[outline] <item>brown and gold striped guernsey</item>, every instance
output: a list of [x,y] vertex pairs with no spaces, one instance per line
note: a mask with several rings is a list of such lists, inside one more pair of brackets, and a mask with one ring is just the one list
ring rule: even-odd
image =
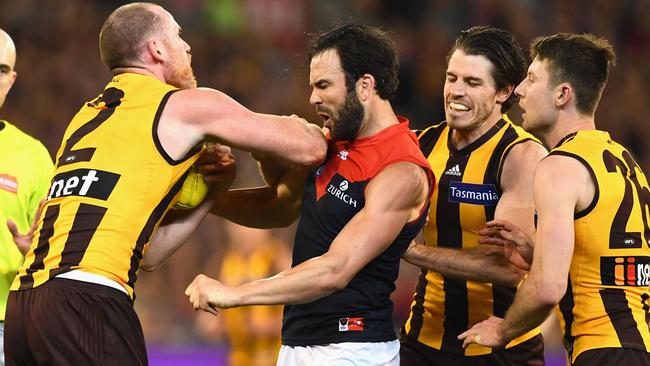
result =
[[[451,142],[451,131],[445,122],[428,128],[418,134],[420,146],[439,181],[432,196],[428,223],[424,229],[425,245],[455,248],[470,248],[479,244],[477,231],[485,227],[485,223],[493,219],[497,202],[501,194],[500,181],[501,169],[506,156],[514,145],[531,140],[537,141],[534,137],[509,121],[505,115],[500,121],[476,141],[460,150],[456,149]],[[516,288],[448,278],[438,273],[423,269],[415,293],[410,315],[403,329],[404,336],[439,350],[469,356],[489,354],[492,349],[473,344],[464,349],[456,336],[492,315],[503,317],[514,298]],[[510,342],[509,347],[522,343],[540,333],[536,329]]]
[[549,154],[568,156],[580,161],[589,171],[596,185],[596,191],[594,199],[589,207],[575,215],[575,248],[570,268],[567,292],[561,302],[558,310],[565,339],[565,344],[573,362],[583,351],[601,348],[628,348],[649,352],[650,348],[650,332],[648,326],[650,304],[648,288],[650,281],[650,230],[649,226],[650,194],[646,177],[628,151],[610,138],[608,133],[603,131],[580,131],[564,138]]
[[115,76],[100,96],[84,105],[72,120],[66,131],[55,161],[56,167],[49,194],[32,246],[12,285],[11,291],[28,289],[38,286],[58,275],[75,269],[106,277],[124,287],[133,299],[137,271],[151,236],[164,214],[173,204],[188,169],[198,157],[198,150],[194,149],[183,159],[175,162],[161,147],[157,134],[159,118],[166,103],[175,88],[149,76],[128,73]]

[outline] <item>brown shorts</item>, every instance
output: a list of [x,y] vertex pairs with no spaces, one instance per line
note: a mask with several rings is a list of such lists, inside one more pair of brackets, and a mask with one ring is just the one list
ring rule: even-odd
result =
[[5,362],[6,366],[49,365],[148,365],[143,333],[137,316],[128,297],[118,290],[101,285],[66,279],[53,279],[33,289],[10,292],[6,311],[4,340],[5,344]]
[[544,352],[543,337],[538,335],[516,346],[506,349],[499,349],[488,355],[474,356],[465,356],[438,350],[408,338],[403,337],[401,341],[400,356],[400,364],[407,366],[445,366],[449,365],[460,366],[509,366],[513,365],[524,366],[544,366]]
[[577,366],[605,366],[629,366],[633,365],[635,366],[650,365],[650,353],[644,351],[626,348],[602,348],[598,349],[593,349],[582,352],[576,359],[572,365]]

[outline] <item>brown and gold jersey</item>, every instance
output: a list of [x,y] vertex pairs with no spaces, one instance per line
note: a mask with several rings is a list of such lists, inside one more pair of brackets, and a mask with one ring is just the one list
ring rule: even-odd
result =
[[596,187],[595,196],[589,207],[575,215],[575,246],[571,264],[567,291],[559,306],[559,314],[567,348],[573,360],[583,351],[600,348],[630,348],[650,352],[650,332],[648,326],[650,303],[648,287],[650,280],[650,230],[649,226],[650,194],[646,177],[627,150],[622,146],[611,140],[608,133],[601,131],[580,131],[564,138],[550,154],[568,156],[580,161],[589,170]]
[[[451,140],[451,130],[444,122],[427,129],[418,134],[420,146],[439,181],[432,196],[428,222],[424,229],[425,245],[453,248],[470,248],[478,245],[478,230],[484,228],[486,223],[494,218],[495,209],[501,195],[500,180],[502,166],[506,156],[516,144],[536,139],[521,128],[513,124],[505,117],[476,141],[457,151]],[[404,327],[405,336],[436,349],[448,352],[470,356],[489,354],[492,349],[473,344],[464,349],[457,336],[475,324],[493,315],[503,317],[514,298],[516,288],[449,278],[435,272],[423,269],[415,293],[410,316]],[[513,341],[507,346],[513,346],[529,339],[540,332],[536,329]]]
[[122,285],[133,299],[137,271],[149,240],[164,214],[174,202],[186,172],[199,155],[195,149],[181,160],[175,161],[163,150],[157,136],[159,118],[168,99],[176,89],[152,77],[136,74],[122,74],[114,77],[100,96],[84,105],[71,121],[65,133],[55,161],[56,167],[43,213],[32,245],[12,286],[11,290],[21,290],[35,287],[58,275],[75,270],[103,276]]

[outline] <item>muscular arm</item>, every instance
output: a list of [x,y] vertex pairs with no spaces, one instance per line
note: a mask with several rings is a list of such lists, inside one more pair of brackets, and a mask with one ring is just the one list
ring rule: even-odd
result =
[[186,291],[195,307],[214,312],[216,308],[223,308],[247,305],[304,303],[323,297],[345,287],[360,270],[389,246],[406,223],[416,218],[425,202],[428,188],[427,179],[422,169],[410,163],[398,163],[390,166],[373,178],[366,188],[366,203],[363,209],[355,215],[334,240],[327,253],[311,259],[273,277],[253,282],[234,288],[229,288],[202,275],[198,276]]
[[[462,250],[449,248],[428,246],[412,242],[402,258],[411,264],[443,274],[448,277],[479,282],[490,282],[508,286],[517,286],[524,272],[509,263],[503,256],[486,254],[487,246],[483,245],[472,248]],[[486,273],[489,274],[489,281],[486,281]]]
[[220,216],[244,226],[260,228],[286,227],[295,221],[299,215],[304,188],[309,172],[309,168],[283,165],[271,159],[260,159],[260,169],[268,186],[256,188],[232,190],[227,192],[217,192],[212,199],[214,203],[210,212],[215,215]]
[[[538,227],[533,261],[529,275],[518,290],[513,304],[508,310],[503,320],[493,317],[476,325],[460,336],[487,346],[501,346],[539,325],[546,319],[553,308],[560,300],[566,291],[568,274],[574,249],[574,213],[587,205],[594,193],[594,185],[586,168],[576,160],[565,156],[549,156],[540,163],[535,176],[534,191],[535,201],[538,212]],[[480,336],[477,342],[476,335]]]
[[[446,276],[482,282],[488,282],[516,286],[523,276],[524,272],[501,257],[493,255],[486,255],[483,250],[475,249],[455,249],[417,245],[409,249],[403,258],[411,263],[442,274]],[[495,218],[510,220],[529,232],[533,232],[533,223],[534,209],[532,189],[534,170],[538,163],[546,154],[546,150],[536,142],[528,141],[514,146],[505,159],[501,179],[502,194],[495,210]]]
[[318,164],[324,159],[326,150],[325,138],[319,127],[296,117],[284,117],[253,112],[244,107],[228,96],[216,90],[203,88],[178,91],[171,95],[161,116],[158,134],[164,149],[174,158],[180,158],[195,144],[200,141],[207,135],[213,136],[226,145],[252,152],[270,155],[298,165],[311,166]]

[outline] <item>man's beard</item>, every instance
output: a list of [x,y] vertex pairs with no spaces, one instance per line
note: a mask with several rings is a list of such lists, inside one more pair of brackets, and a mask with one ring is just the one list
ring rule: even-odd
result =
[[168,79],[168,84],[176,87],[180,89],[192,89],[197,87],[197,82],[192,69],[190,65],[186,66],[188,67],[178,68],[173,71]]
[[332,140],[337,141],[355,141],[365,115],[365,112],[363,106],[359,100],[355,89],[353,89],[348,92],[344,104],[339,109],[336,114],[335,121],[332,126],[331,133]]

